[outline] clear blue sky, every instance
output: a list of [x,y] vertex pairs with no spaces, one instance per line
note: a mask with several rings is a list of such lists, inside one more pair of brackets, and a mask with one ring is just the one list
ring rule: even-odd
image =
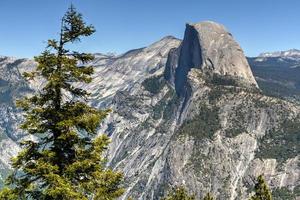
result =
[[247,56],[254,56],[262,52],[269,51],[284,50],[292,48],[300,48],[300,0],[71,0],[0,0],[0,55],[5,55],[19,57],[31,57],[40,53],[45,47],[47,39],[58,37],[60,19],[70,4],[72,2],[83,15],[87,22],[93,24],[97,30],[93,37],[83,41],[78,47],[84,51],[93,52],[112,52],[121,53],[131,49],[146,46],[167,35],[172,35],[182,39],[186,22],[198,22],[206,20],[212,20],[224,24],[230,31],[241,45]]

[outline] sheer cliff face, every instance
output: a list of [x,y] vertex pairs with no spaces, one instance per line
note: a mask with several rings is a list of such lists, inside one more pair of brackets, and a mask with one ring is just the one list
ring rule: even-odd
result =
[[159,72],[143,81],[141,86],[129,91],[123,91],[114,96],[113,110],[117,110],[109,117],[107,129],[113,138],[110,150],[110,165],[125,172],[127,189],[126,197],[130,196],[140,199],[156,199],[165,194],[170,185],[184,185],[200,199],[205,193],[210,192],[214,193],[218,200],[229,199],[248,199],[256,176],[263,173],[277,194],[286,191],[292,196],[297,196],[296,191],[300,187],[299,170],[299,150],[296,137],[300,130],[300,113],[299,106],[261,94],[247,62],[239,46],[223,26],[210,22],[205,22],[199,24],[187,25],[183,42],[179,47],[170,50],[164,74]]
[[263,173],[277,194],[286,191],[292,196],[297,196],[295,188],[299,188],[299,149],[295,138],[300,129],[299,106],[261,94],[247,62],[240,48],[223,26],[210,22],[206,22],[187,26],[183,42],[179,47],[170,50],[163,75],[159,71],[142,82],[141,86],[132,90],[119,92],[114,97],[112,107],[117,111],[110,116],[103,130],[111,130],[112,142],[110,150],[110,165],[125,172],[127,189],[126,197],[130,196],[140,199],[156,199],[165,194],[170,185],[184,185],[200,199],[205,193],[210,192],[214,193],[218,200],[228,199],[232,200],[248,199],[256,176]]
[[[124,172],[126,191],[123,199],[131,198],[143,200],[156,200],[165,194],[171,186],[182,185],[197,195],[197,199],[201,199],[205,193],[212,192],[218,200],[248,200],[256,176],[263,173],[274,191],[292,196],[300,196],[299,159],[300,106],[275,98],[266,96],[259,91],[247,62],[240,48],[223,26],[210,22],[206,22],[187,26],[183,42],[173,37],[167,37],[145,48],[130,51],[120,56],[96,55],[94,81],[86,88],[92,93],[91,104],[96,107],[110,107],[113,111],[103,123],[99,132],[108,134],[112,140],[108,154],[108,159],[110,167]],[[10,117],[0,119],[15,130],[19,114],[15,111],[2,111],[2,115]],[[10,149],[16,149],[16,138],[8,137],[14,145],[1,142],[9,140],[0,138],[1,145],[0,154],[9,157]],[[8,170],[8,160],[0,159],[0,169],[4,166],[2,175]],[[27,70],[26,66],[17,64],[14,68],[20,71]],[[10,135],[8,129],[3,129],[0,134],[5,137]],[[27,87],[35,89],[40,82],[32,82]],[[13,76],[8,82],[15,84]],[[5,71],[10,67],[4,64]],[[9,109],[14,107],[5,103]]]
[[187,24],[186,27],[184,39],[180,48],[178,64],[176,71],[176,79],[175,83],[177,94],[183,94],[187,91],[186,79],[187,75],[191,68],[195,68],[200,69],[204,72],[210,74],[226,75],[239,80],[241,85],[248,87],[258,87],[250,68],[241,48],[224,26],[213,22],[201,22],[203,23],[191,24]]

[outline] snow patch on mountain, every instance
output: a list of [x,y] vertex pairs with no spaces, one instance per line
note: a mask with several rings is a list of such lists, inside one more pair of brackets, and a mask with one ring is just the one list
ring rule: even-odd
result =
[[265,58],[273,58],[277,57],[289,59],[294,60],[300,61],[300,50],[296,49],[292,49],[284,51],[268,52],[259,54],[258,58],[260,59]]

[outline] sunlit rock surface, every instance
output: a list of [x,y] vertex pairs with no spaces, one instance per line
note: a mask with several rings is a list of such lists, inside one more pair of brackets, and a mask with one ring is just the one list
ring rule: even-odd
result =
[[[112,140],[108,154],[108,164],[113,168],[124,172],[126,191],[123,200],[130,196],[136,199],[158,199],[165,194],[171,186],[184,185],[200,199],[207,192],[213,193],[218,200],[229,199],[233,200],[248,199],[253,187],[256,176],[263,173],[273,190],[279,194],[284,191],[293,196],[299,196],[299,152],[300,108],[297,104],[273,97],[269,97],[258,91],[256,82],[241,49],[222,25],[210,22],[195,24],[189,24],[183,41],[169,36],[147,47],[130,51],[122,55],[112,55],[96,54],[95,60],[89,64],[96,66],[93,82],[88,85],[81,85],[92,93],[90,101],[92,105],[99,108],[110,107],[113,111],[103,123],[99,132],[108,134]],[[39,88],[42,82],[37,80],[29,83],[22,79],[21,73],[32,69],[36,63],[31,60],[0,57],[0,105],[0,128],[0,168],[3,179],[9,170],[9,158],[18,152],[18,141],[25,136],[17,127],[21,120],[21,114],[13,105],[14,100]],[[213,77],[217,74],[217,80]]]

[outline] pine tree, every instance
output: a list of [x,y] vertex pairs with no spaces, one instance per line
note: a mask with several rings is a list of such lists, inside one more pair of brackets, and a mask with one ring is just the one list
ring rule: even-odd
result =
[[257,179],[257,183],[255,185],[255,194],[249,199],[252,200],[272,200],[272,197],[271,192],[268,187],[267,184],[264,179],[262,175],[259,175]]
[[78,83],[85,84],[90,83],[93,72],[93,66],[83,66],[94,58],[91,54],[67,50],[66,46],[80,41],[84,37],[92,35],[95,31],[93,26],[84,24],[81,13],[80,15],[72,5],[62,19],[60,36],[59,40],[49,40],[46,50],[34,59],[38,64],[35,71],[24,74],[27,79],[42,78],[45,82],[43,88],[34,95],[17,101],[17,106],[21,107],[25,113],[25,120],[21,128],[37,138],[33,140],[28,140],[21,143],[23,150],[12,161],[14,172],[7,178],[7,187],[0,192],[0,199],[9,200],[22,200],[27,199],[50,200],[108,200],[117,198],[123,194],[123,190],[120,186],[122,179],[122,174],[105,168],[105,160],[102,155],[109,145],[109,138],[104,135],[96,137],[98,125],[107,115],[110,110],[99,110],[91,107],[86,103],[89,93],[85,90],[76,86]]
[[213,196],[209,193],[207,193],[203,200],[214,200]]
[[161,199],[164,200],[195,200],[195,196],[193,195],[189,195],[186,190],[182,187],[178,187],[173,189],[172,190],[167,196],[167,197]]

